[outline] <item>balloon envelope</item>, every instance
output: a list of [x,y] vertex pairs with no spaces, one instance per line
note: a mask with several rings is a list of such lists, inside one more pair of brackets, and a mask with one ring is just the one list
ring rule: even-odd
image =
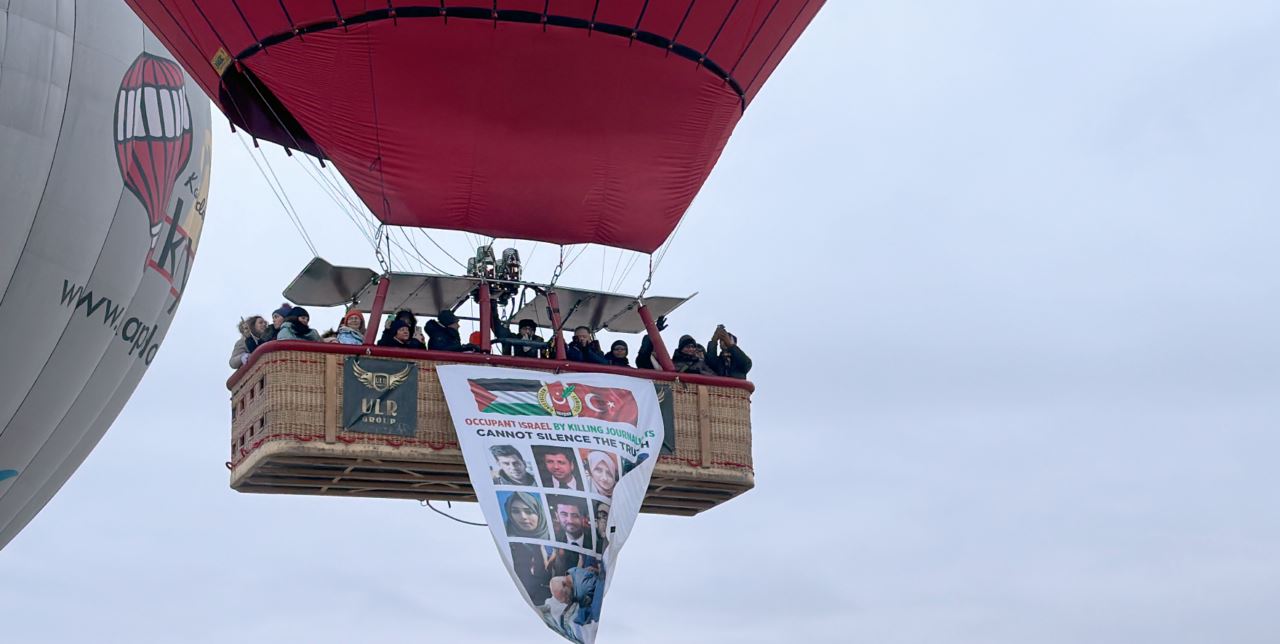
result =
[[0,191],[5,197],[0,217],[0,315],[15,321],[0,381],[0,547],[8,543],[63,485],[112,423],[160,348],[189,276],[202,227],[209,177],[211,131],[207,98],[200,91],[187,91],[189,79],[126,5],[98,0],[13,0],[0,13]]
[[231,119],[259,137],[332,159],[379,220],[391,224],[465,230],[488,235],[562,243],[597,243],[643,251],[653,251],[668,237],[711,171],[742,112],[823,3],[819,0],[589,0],[469,2],[294,0],[286,3],[216,0],[127,0]]

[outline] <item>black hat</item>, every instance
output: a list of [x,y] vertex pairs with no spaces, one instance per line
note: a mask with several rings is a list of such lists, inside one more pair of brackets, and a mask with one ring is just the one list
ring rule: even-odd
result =
[[629,348],[626,342],[622,340],[615,340],[611,345],[611,351],[616,348],[620,346],[625,349],[629,349]]
[[458,322],[458,318],[453,311],[445,309],[439,312],[438,319],[439,323],[447,327],[452,325]]
[[309,314],[305,308],[294,306],[296,307],[291,308],[285,316],[287,318],[294,318],[309,317]]
[[688,346],[697,344],[696,340],[690,335],[682,335],[678,341],[677,350],[682,350]]
[[532,319],[525,318],[520,320],[518,324],[518,329],[528,328],[537,329],[537,323]]
[[283,318],[288,316],[293,307],[287,303],[283,303],[281,307],[276,310],[272,312],[272,315],[278,315]]
[[396,334],[400,328],[412,328],[408,323],[401,319],[397,319],[392,322],[390,328],[390,332],[393,337]]

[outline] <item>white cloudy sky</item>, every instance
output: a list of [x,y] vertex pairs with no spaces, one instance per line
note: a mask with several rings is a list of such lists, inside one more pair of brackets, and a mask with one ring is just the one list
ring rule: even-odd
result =
[[[1275,462],[1280,445],[1280,217],[1280,4],[1266,1],[874,2],[831,1],[746,115],[660,267],[653,292],[700,295],[673,319],[673,331],[705,336],[723,321],[753,357],[756,490],[696,519],[642,516],[619,565],[601,627],[601,642],[666,642],[1272,643],[1280,636],[1280,519]],[[58,497],[0,555],[0,640],[8,642],[556,642],[523,605],[484,530],[452,523],[411,502],[241,495],[227,488],[227,358],[238,316],[273,309],[281,290],[310,256],[233,134],[217,127],[211,206],[195,275],[164,349],[114,428]],[[321,254],[337,263],[374,263],[355,228],[291,158],[272,157]],[[565,281],[592,288],[616,258],[592,249]],[[456,254],[466,251],[462,235],[440,236]],[[533,267],[549,274],[550,248],[541,249]],[[315,312],[326,328],[338,314]]]

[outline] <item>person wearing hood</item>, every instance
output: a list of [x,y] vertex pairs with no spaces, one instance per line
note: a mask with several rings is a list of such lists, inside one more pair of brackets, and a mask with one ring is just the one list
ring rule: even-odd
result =
[[235,344],[229,362],[229,366],[234,369],[238,369],[246,363],[251,353],[264,342],[263,337],[267,335],[269,325],[262,316],[255,315],[241,320],[238,325],[240,337]]
[[736,336],[726,331],[723,325],[719,325],[708,344],[706,363],[719,376],[745,380],[752,366],[752,361],[738,345]]
[[676,351],[673,353],[672,360],[677,372],[705,375],[718,375],[705,361],[705,349],[699,345],[691,335],[683,335],[679,340]]
[[354,345],[358,345],[363,344],[366,327],[363,313],[353,308],[345,312],[343,320],[337,331],[337,342],[341,344]]
[[[653,360],[653,354],[654,348],[651,339],[647,333],[642,337],[641,344],[636,359],[636,368],[654,370],[661,370],[661,366]],[[655,323],[656,329],[660,332],[667,328],[666,320],[665,316],[659,316]]]
[[303,307],[294,307],[290,309],[276,335],[276,340],[291,340],[320,341],[321,339],[318,333],[309,327],[309,313]]
[[412,330],[407,321],[400,319],[394,319],[388,331],[382,339],[378,341],[377,346],[394,348],[423,350],[426,348],[422,342],[412,336]]
[[610,365],[622,367],[631,367],[628,357],[629,348],[626,342],[622,340],[617,340],[612,343],[610,352],[605,357]]
[[573,341],[566,346],[566,356],[569,361],[599,364],[610,364],[609,360],[605,357],[598,342],[588,326],[580,326],[575,328]]
[[426,347],[431,350],[457,352],[468,352],[478,350],[474,344],[462,344],[460,333],[460,320],[453,311],[446,309],[441,311],[435,320],[429,320],[424,327],[429,339]]
[[265,342],[276,339],[279,331],[290,311],[293,307],[287,303],[282,303],[281,307],[271,313],[271,324],[261,338],[261,342]]
[[381,346],[383,341],[388,340],[394,335],[391,330],[391,326],[395,321],[400,320],[404,321],[409,327],[412,335],[418,324],[416,317],[409,309],[403,309],[396,312],[394,316],[386,322],[383,330],[377,344]]

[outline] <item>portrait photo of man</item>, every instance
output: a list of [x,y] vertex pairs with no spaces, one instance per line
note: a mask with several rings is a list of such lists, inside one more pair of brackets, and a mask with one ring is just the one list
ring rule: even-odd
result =
[[495,464],[490,467],[493,484],[500,485],[536,486],[537,482],[529,467],[524,452],[512,445],[494,445],[489,448]]
[[593,520],[594,530],[594,536],[596,543],[596,551],[603,554],[608,545],[608,539],[607,534],[610,510],[610,504],[602,501],[593,501],[594,511]]
[[552,495],[547,495],[548,505],[552,512],[555,540],[565,544],[574,546],[588,550],[593,550],[594,543],[591,523],[588,513],[587,501],[583,498],[561,495]]
[[581,472],[573,449],[553,446],[533,446],[533,452],[544,487],[558,489],[584,491],[584,487]]

